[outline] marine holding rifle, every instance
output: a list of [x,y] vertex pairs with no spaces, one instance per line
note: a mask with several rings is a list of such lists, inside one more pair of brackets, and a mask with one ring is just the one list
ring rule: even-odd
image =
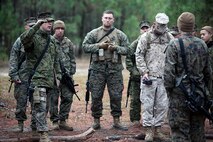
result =
[[193,13],[187,12],[183,12],[177,20],[177,25],[181,34],[180,39],[175,39],[171,41],[166,51],[166,55],[164,73],[164,82],[166,90],[168,95],[169,101],[169,105],[168,114],[169,124],[171,128],[172,140],[174,142],[178,142],[182,141],[187,142],[205,142],[205,133],[204,129],[205,123],[205,116],[209,118],[208,112],[207,101],[208,103],[209,93],[207,87],[211,79],[212,69],[211,71],[210,59],[207,46],[202,40],[192,35],[194,29],[195,23],[195,17]]
[[[23,132],[24,128],[24,121],[27,119],[26,110],[28,99],[27,90],[28,86],[28,82],[27,82],[29,75],[29,71],[26,67],[26,56],[24,48],[22,43],[21,42],[20,38],[19,36],[13,45],[10,52],[9,67],[9,74],[11,83],[10,90],[12,85],[14,82],[14,96],[16,100],[16,109],[15,113],[16,119],[18,121],[18,125],[17,129],[14,130],[18,132]],[[25,30],[27,30],[35,24],[37,19],[34,17],[30,17],[25,19]],[[31,127],[33,130],[36,126],[35,125],[35,121],[32,116],[31,121]]]
[[[68,86],[65,84],[68,82],[61,81],[59,87],[59,91],[55,90],[55,95],[51,95],[50,100],[50,118],[53,123],[53,129],[62,129],[72,131],[73,129],[72,127],[67,124],[66,120],[68,119],[70,110],[71,109],[71,105],[73,101],[73,94],[70,90]],[[75,74],[76,70],[76,63],[74,53],[74,45],[71,41],[71,40],[64,36],[66,27],[64,22],[60,20],[56,20],[58,21],[55,21],[53,26],[54,34],[53,36],[56,40],[58,47],[61,52],[60,65],[62,71],[62,75],[65,73],[67,73],[71,80],[74,77],[71,77]],[[60,105],[58,106],[59,100],[59,95],[60,97]],[[57,110],[59,106],[60,111]]]
[[30,75],[28,81],[30,84],[29,93],[33,98],[33,103],[35,114],[36,126],[36,130],[40,135],[40,142],[50,142],[48,135],[48,127],[46,118],[47,116],[48,105],[47,101],[50,95],[54,95],[51,90],[54,88],[55,77],[54,79],[54,72],[56,72],[56,78],[58,79],[57,83],[59,84],[59,80],[61,80],[60,64],[58,63],[59,59],[60,51],[58,50],[57,45],[54,38],[50,35],[54,19],[52,18],[52,14],[49,12],[45,12],[38,14],[38,20],[36,24],[29,30],[22,34],[20,38],[25,50],[26,54],[27,68],[31,70]]
[[102,99],[104,94],[105,86],[107,85],[108,90],[110,98],[111,116],[112,114],[114,120],[113,127],[120,130],[127,130],[127,128],[121,125],[120,120],[122,113],[121,107],[122,93],[124,87],[123,82],[122,70],[124,69],[122,64],[121,55],[127,55],[129,50],[128,48],[129,44],[128,38],[124,33],[113,26],[114,20],[114,14],[112,10],[107,10],[103,12],[102,19],[102,26],[93,30],[87,34],[83,42],[83,48],[86,53],[91,53],[90,75],[89,78],[89,89],[91,93],[92,100],[91,109],[93,118],[94,116],[94,120],[93,129],[101,129],[100,121],[100,117],[102,117],[103,105]]

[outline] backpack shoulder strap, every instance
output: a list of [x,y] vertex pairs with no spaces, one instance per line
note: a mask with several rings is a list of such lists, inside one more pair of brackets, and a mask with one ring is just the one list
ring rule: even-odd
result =
[[47,43],[44,50],[43,49],[42,53],[35,64],[29,76],[28,83],[29,81],[29,85],[30,83],[32,78],[35,73],[36,70],[41,61],[44,56],[44,55],[46,52],[49,46],[50,40],[50,36],[48,36]]

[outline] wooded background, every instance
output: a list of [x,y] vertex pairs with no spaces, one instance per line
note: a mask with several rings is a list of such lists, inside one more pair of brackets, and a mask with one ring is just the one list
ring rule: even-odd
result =
[[44,12],[48,11],[53,13],[55,19],[58,20],[59,19],[64,21],[66,25],[66,36],[71,39],[76,46],[77,50],[76,54],[79,58],[82,52],[81,48],[81,44],[87,32],[101,25],[101,17],[104,10],[109,9],[114,10],[116,19],[115,23],[115,27],[125,32],[128,37],[130,42],[137,38],[139,34],[139,29],[138,25],[141,20],[148,20],[152,23],[156,14],[160,12],[164,12],[170,17],[169,27],[176,25],[177,18],[182,12],[187,11],[191,12],[195,15],[197,26],[199,31],[202,26],[208,25],[212,26],[213,20],[212,14],[213,12],[213,0],[0,0],[0,53],[5,52],[8,56],[12,45],[16,39],[24,30],[23,23],[24,25],[24,19],[30,16],[36,16],[40,12]]

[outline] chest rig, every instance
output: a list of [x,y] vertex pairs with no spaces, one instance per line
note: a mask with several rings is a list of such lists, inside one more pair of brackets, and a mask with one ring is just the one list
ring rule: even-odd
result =
[[[117,51],[110,52],[112,51],[108,50],[99,49],[99,51],[96,55],[96,57],[95,61],[111,61],[116,63],[117,61],[118,63],[118,55]],[[111,43],[109,44],[119,45],[119,40],[117,36],[117,31],[115,28],[109,35],[104,37],[99,43],[104,42]],[[100,28],[97,33],[97,39],[102,39],[100,38],[108,32],[106,31],[105,31],[101,28]]]

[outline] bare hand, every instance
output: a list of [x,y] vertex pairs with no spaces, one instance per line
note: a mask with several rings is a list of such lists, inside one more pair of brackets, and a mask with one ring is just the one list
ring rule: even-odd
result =
[[145,80],[149,80],[148,73],[145,73],[142,78],[142,80],[145,79]]
[[60,84],[60,80],[56,79],[56,84],[58,88]]
[[43,19],[39,19],[36,24],[38,24],[42,25],[42,24],[47,22],[47,20]]
[[18,79],[14,81],[16,85],[17,84],[20,84],[21,82],[22,81]]

